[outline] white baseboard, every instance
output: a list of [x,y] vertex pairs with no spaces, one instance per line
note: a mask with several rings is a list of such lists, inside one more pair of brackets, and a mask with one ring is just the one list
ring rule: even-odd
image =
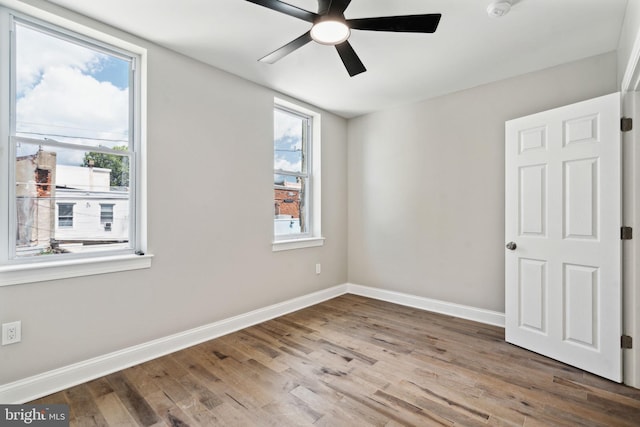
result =
[[347,293],[358,295],[480,322],[504,327],[504,313],[495,312],[386,290],[347,283],[240,315],[111,353],[0,386],[0,404],[24,403],[109,374],[251,326],[307,307]]
[[339,285],[334,287],[303,296],[200,327],[121,350],[0,386],[0,403],[6,404],[27,402],[50,394],[109,374],[177,351],[298,310],[327,300],[346,293],[346,285]]
[[505,324],[505,317],[504,313],[497,312],[438,300],[377,288],[368,287],[349,283],[347,286],[347,293],[358,295],[429,311],[492,325],[499,326],[504,328]]

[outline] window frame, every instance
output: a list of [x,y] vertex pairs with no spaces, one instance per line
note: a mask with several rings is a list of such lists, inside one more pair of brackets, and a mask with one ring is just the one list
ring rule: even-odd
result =
[[[275,211],[272,210],[273,214],[272,221],[273,236],[272,251],[280,251],[322,246],[325,240],[321,233],[321,115],[317,112],[281,98],[274,98],[273,115],[277,109],[308,120],[306,128],[307,138],[304,156],[304,164],[300,173],[279,170],[272,166],[273,170],[273,177],[277,174],[291,176],[306,176],[305,202],[307,229],[305,233],[276,235],[273,223],[275,219]],[[272,151],[275,149],[274,131],[271,136]],[[275,185],[273,182],[271,191],[273,195]],[[271,161],[273,166],[273,155]]]
[[[56,202],[57,212],[57,227],[59,228],[72,229],[74,225],[74,209],[75,203],[61,202]],[[71,207],[71,215],[66,215],[62,217],[61,212],[61,206],[67,208]],[[61,223],[62,218],[66,219],[66,220],[70,219],[70,223],[68,226],[67,224],[63,225]]]
[[[114,208],[115,204],[113,203],[99,203],[100,207],[100,225],[103,225],[107,223],[113,223],[114,221]],[[111,219],[109,220],[104,218],[104,213],[110,213],[110,215]],[[110,208],[110,210],[105,210],[105,206],[106,207]]]
[[[12,95],[0,98],[0,200],[0,241],[9,242],[0,244],[0,286],[12,285],[144,268],[150,268],[152,255],[147,254],[146,161],[146,106],[147,52],[144,48],[72,20],[28,5],[18,5],[11,8],[0,5],[0,93]],[[15,239],[8,238],[16,232],[14,208],[15,204],[16,142],[13,113],[15,101],[15,82],[13,78],[15,59],[14,22],[26,23],[28,27],[43,28],[49,34],[58,34],[96,50],[120,57],[131,58],[132,62],[130,81],[130,108],[129,121],[131,153],[127,155],[132,163],[130,206],[135,230],[132,234],[132,244],[129,250],[107,250],[99,253],[81,254],[57,257],[28,257],[16,259],[13,255],[15,250]],[[77,149],[82,146],[73,145]]]
[[312,198],[309,194],[313,192],[313,165],[311,149],[313,146],[313,117],[295,110],[281,106],[277,104],[274,107],[274,114],[277,111],[293,116],[302,120],[303,125],[302,134],[302,153],[301,168],[300,172],[274,168],[274,176],[277,175],[288,177],[300,178],[303,183],[301,187],[299,198],[302,204],[302,209],[299,209],[300,223],[304,225],[305,230],[298,233],[284,234],[276,235],[274,229],[274,241],[289,240],[297,240],[311,237],[313,228],[312,207]]

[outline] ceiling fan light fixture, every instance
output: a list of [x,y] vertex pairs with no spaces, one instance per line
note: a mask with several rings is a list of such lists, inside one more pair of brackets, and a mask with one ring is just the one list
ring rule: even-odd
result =
[[342,21],[334,19],[325,19],[327,20],[322,20],[314,24],[310,32],[311,38],[318,43],[328,45],[337,45],[347,40],[350,35],[350,28]]

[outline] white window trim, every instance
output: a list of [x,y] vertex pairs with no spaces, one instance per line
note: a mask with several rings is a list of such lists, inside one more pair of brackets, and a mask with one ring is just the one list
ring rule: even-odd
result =
[[142,255],[131,254],[127,255],[85,258],[60,261],[42,262],[31,264],[22,264],[0,267],[0,286],[5,286],[54,280],[124,271],[150,268],[153,255]]
[[291,240],[284,240],[274,241],[272,249],[274,252],[291,250],[295,249],[299,249],[323,246],[325,238],[321,237],[316,238],[306,238]]
[[280,98],[274,98],[274,107],[280,107],[304,114],[311,117],[312,123],[311,148],[311,176],[310,174],[312,188],[308,215],[311,219],[309,233],[299,235],[299,237],[293,236],[283,236],[279,239],[274,238],[272,244],[272,252],[323,246],[325,238],[322,237],[321,228],[321,127],[321,115],[317,112]]
[[[100,274],[139,269],[150,268],[153,255],[147,253],[147,133],[146,129],[147,117],[147,49],[69,19],[21,2],[13,1],[1,1],[0,6],[0,24],[4,29],[8,22],[10,13],[23,14],[27,17],[43,21],[97,41],[138,55],[138,60],[135,65],[139,75],[134,114],[137,118],[139,126],[134,130],[137,134],[139,162],[136,171],[136,198],[131,202],[136,204],[136,214],[137,249],[135,254],[116,254],[82,258],[37,262],[30,262],[0,265],[0,286],[5,286]],[[3,55],[0,61],[0,93],[10,93],[8,55]],[[9,129],[3,125],[0,134],[0,165],[9,165],[8,150],[2,148],[9,139]],[[5,227],[9,227],[7,200],[0,200],[0,223]],[[6,96],[0,100],[0,118],[7,118],[10,113],[10,97]],[[1,37],[0,41],[2,50],[8,52],[10,48],[10,37]],[[8,188],[8,175],[0,172],[0,189]],[[3,260],[8,260],[7,247],[0,250]],[[2,228],[2,233],[8,232],[8,228]]]

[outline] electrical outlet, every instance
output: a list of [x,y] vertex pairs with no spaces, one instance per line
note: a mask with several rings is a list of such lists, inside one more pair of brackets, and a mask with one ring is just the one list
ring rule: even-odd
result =
[[317,262],[315,270],[317,275],[321,274],[321,265],[322,264],[318,263]]
[[2,324],[2,345],[5,345],[17,343],[21,341],[21,321],[13,322]]

